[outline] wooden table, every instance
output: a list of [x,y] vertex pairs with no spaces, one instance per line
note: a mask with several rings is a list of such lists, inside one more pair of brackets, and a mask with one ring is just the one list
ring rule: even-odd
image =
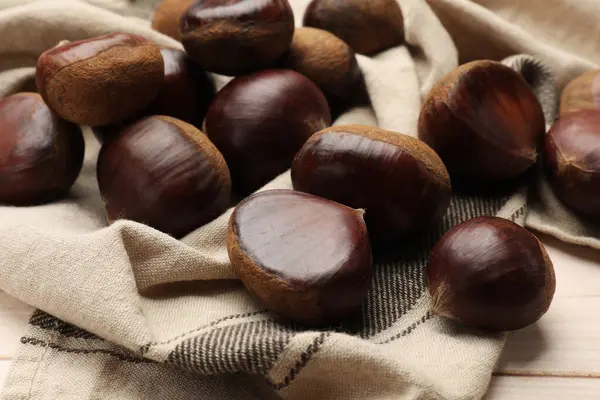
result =
[[[510,334],[501,359],[494,374],[490,388],[484,400],[565,400],[600,399],[600,252],[580,247],[567,245],[549,237],[540,236],[547,248],[556,268],[557,290],[551,309],[538,323],[527,328]],[[32,309],[28,306],[0,292],[0,389],[4,383],[12,357],[15,353]]]

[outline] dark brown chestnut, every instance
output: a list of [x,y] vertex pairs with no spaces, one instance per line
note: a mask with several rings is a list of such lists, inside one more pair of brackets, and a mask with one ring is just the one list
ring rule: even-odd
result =
[[532,233],[518,225],[506,219],[495,217],[479,217],[460,224],[448,231],[433,248],[427,266],[428,285],[433,303],[433,308],[436,313],[471,327],[496,331],[504,331],[521,329],[537,321],[549,308],[555,292],[555,275],[553,265],[544,247]]
[[146,112],[155,115],[164,115],[173,117],[189,123],[201,129],[207,110],[215,95],[215,84],[210,76],[193,64],[191,60],[184,51],[166,48],[161,50],[161,54],[164,61],[164,81],[156,98],[151,104]]
[[61,119],[51,111],[37,93],[19,93],[0,99],[0,123],[2,130],[0,137],[0,203],[12,205],[33,205],[55,200],[67,194],[81,171],[84,155],[84,140],[79,127]]
[[235,76],[270,67],[289,49],[294,30],[294,15],[287,0],[200,0],[193,5],[182,15],[180,29],[181,41],[189,55],[205,70],[225,75]]
[[371,55],[402,44],[404,40],[404,22],[402,12],[396,0],[312,0],[305,11],[303,25],[318,28],[331,32],[343,40],[355,51],[360,54]]
[[161,85],[159,93],[150,105],[140,113],[118,124],[92,127],[93,132],[99,141],[103,142],[122,131],[125,126],[147,116],[156,115],[169,116],[191,124],[201,130],[207,110],[215,96],[216,90],[214,82],[211,76],[197,67],[191,60],[184,51],[171,48],[162,48],[161,53],[164,63],[164,80]]
[[179,31],[180,27],[180,19],[183,14],[196,0],[164,0],[156,7],[151,26],[155,30],[173,38],[178,41],[181,41],[181,36]]
[[544,149],[544,162],[549,180],[554,191],[562,201],[574,209],[591,216],[600,217],[600,158],[600,110],[583,110],[566,114],[554,123],[545,138]]
[[560,116],[573,111],[588,110],[600,110],[600,70],[592,70],[581,75],[570,82],[564,89],[561,95],[560,108]]
[[270,310],[296,322],[307,324],[321,324],[337,322],[357,310],[365,298],[370,287],[373,270],[370,246],[362,211],[349,208],[329,200],[303,193],[289,190],[271,190],[254,194],[238,204],[230,218],[229,224],[227,246],[232,266],[246,287]]
[[178,238],[209,222],[225,211],[230,206],[230,180],[229,171],[223,157],[203,133],[193,126],[182,121],[167,116],[151,116],[130,125],[103,145],[98,158],[97,169],[98,182],[110,224],[118,219],[126,219],[143,223]]
[[419,138],[433,148],[441,157],[448,169],[453,180],[460,180],[488,185],[518,177],[536,163],[538,152],[545,130],[545,118],[540,104],[529,85],[522,76],[512,69],[495,61],[479,60],[460,66],[440,80],[428,95],[422,107],[418,125]]
[[332,110],[336,110],[335,115],[353,105],[360,98],[367,97],[362,93],[365,89],[362,74],[356,59],[354,51],[343,41],[331,33],[320,29],[304,27],[296,29],[293,38],[291,46],[282,63],[283,67],[297,71],[310,79],[322,90],[328,101]]
[[266,70],[236,78],[227,84],[216,96],[208,111],[205,122],[207,135],[225,157],[231,171],[234,190],[240,194],[245,195],[259,188],[291,167],[293,157],[312,134],[327,127],[332,123],[326,99],[316,85],[307,78],[293,70]]
[[99,37],[60,45],[43,53],[37,61],[36,76],[36,84],[40,93],[51,109],[64,119],[80,125],[108,125],[118,123],[141,112],[158,94],[164,75],[163,60],[158,45],[140,36],[121,33],[115,33]]
[[370,236],[374,244],[396,244],[402,238],[428,229],[439,223],[449,205],[452,191],[448,173],[442,161],[434,151],[424,143],[407,135],[362,125],[341,125],[331,127],[317,133],[308,140],[297,154],[292,164],[291,175],[294,189],[327,198],[354,208],[366,209],[365,217]]

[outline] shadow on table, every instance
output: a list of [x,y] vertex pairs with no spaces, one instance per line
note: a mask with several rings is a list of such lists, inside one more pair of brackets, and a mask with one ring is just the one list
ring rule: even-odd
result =
[[[507,333],[507,341],[497,366],[496,371],[501,372],[508,369],[516,369],[527,364],[530,361],[534,360],[550,346],[541,326],[537,323],[520,330]],[[519,335],[519,340],[510,340],[515,335]]]

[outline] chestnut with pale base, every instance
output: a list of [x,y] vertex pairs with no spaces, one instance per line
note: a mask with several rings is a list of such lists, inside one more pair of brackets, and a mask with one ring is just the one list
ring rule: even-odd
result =
[[271,67],[289,48],[294,30],[294,15],[287,0],[203,0],[195,3],[182,15],[180,29],[181,41],[189,55],[205,70],[219,74],[236,76]]
[[312,80],[322,91],[328,100],[332,112],[336,115],[367,98],[362,74],[353,50],[343,41],[331,33],[320,29],[305,27],[295,29],[291,46],[282,63],[282,67],[291,69],[300,73]]
[[422,107],[418,123],[418,137],[437,152],[449,170],[453,182],[462,181],[471,184],[489,185],[518,177],[535,164],[545,131],[545,118],[540,104],[528,83],[514,70],[495,61],[479,60],[460,66],[441,79],[427,96]]
[[554,191],[562,201],[572,208],[589,216],[600,217],[600,110],[583,110],[566,114],[556,121],[545,137],[544,156],[545,169],[552,187]]
[[374,245],[397,245],[403,238],[432,228],[441,221],[449,204],[452,191],[449,175],[442,161],[432,149],[424,143],[407,135],[363,125],[339,125],[328,128],[313,135],[298,152],[292,164],[291,175],[294,189],[324,197],[354,208],[366,209],[366,223]]
[[229,170],[221,154],[201,131],[182,121],[167,116],[151,116],[127,126],[124,130],[103,145],[98,158],[97,169],[98,184],[105,204],[109,222],[119,219],[127,219],[143,223],[178,238],[207,223],[221,214],[229,207],[231,190]]
[[521,329],[537,321],[549,308],[555,292],[555,275],[553,265],[543,246],[534,235],[524,228],[506,219],[495,217],[479,217],[467,221],[456,226],[446,233],[433,248],[427,266],[428,287],[432,298],[434,312],[471,327],[496,331],[504,331]]
[[122,33],[115,33],[99,37],[59,45],[43,53],[38,59],[36,69],[36,84],[40,93],[50,108],[61,117],[76,124],[95,126],[115,124],[123,121],[142,111],[157,95],[163,81],[164,73],[163,60],[158,45],[140,36]]
[[371,251],[362,210],[355,210],[329,200],[292,190],[272,190],[257,193],[244,200],[235,209],[229,220],[227,247],[232,266],[246,287],[269,309],[290,320],[309,325],[335,323],[350,315],[358,309],[366,296],[371,284],[373,270]]
[[585,73],[572,80],[562,91],[560,103],[560,115],[562,116],[569,113],[584,110],[600,110],[600,70],[593,70]]
[[313,0],[307,7],[304,17],[303,25],[328,30],[343,40],[358,53],[368,55],[374,54],[402,44],[404,40],[404,23],[402,11],[395,0]]
[[191,5],[198,0],[164,0],[156,7],[152,22],[152,28],[157,31],[169,36],[178,41],[181,41],[180,28],[180,21],[181,17]]

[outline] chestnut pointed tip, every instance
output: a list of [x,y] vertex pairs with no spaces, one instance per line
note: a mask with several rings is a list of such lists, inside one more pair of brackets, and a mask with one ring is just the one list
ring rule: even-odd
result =
[[470,327],[494,331],[506,331],[520,329],[534,323],[548,311],[553,298],[556,284],[553,264],[543,246],[532,233],[509,220],[496,217],[479,217],[467,221],[456,226],[444,234],[432,250],[427,266],[428,286],[435,312]]
[[453,179],[479,185],[491,185],[520,177],[536,163],[538,156],[537,148],[543,140],[545,129],[545,117],[538,99],[525,79],[516,71],[498,62],[489,60],[477,60],[460,66],[446,75],[433,87],[423,104],[418,123],[418,137],[432,147],[444,161]]

